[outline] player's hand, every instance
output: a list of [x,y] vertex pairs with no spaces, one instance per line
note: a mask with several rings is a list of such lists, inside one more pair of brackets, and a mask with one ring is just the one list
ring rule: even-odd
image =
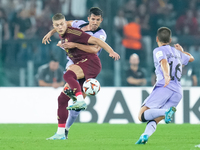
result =
[[174,47],[178,50],[182,52],[184,52],[183,48],[182,47],[182,46],[177,43],[178,44],[174,44]]
[[115,52],[113,52],[109,54],[109,57],[111,57],[115,59],[115,60],[119,60],[120,58],[119,54]]
[[64,48],[67,49],[75,48],[76,47],[76,43],[72,42],[66,42],[62,44],[63,49]]
[[46,43],[50,44],[51,39],[49,38],[52,36],[51,31],[49,32],[43,37],[42,42],[42,43],[46,45]]
[[164,75],[165,83],[164,87],[165,87],[169,84],[171,79],[169,75]]
[[57,44],[57,46],[61,47],[62,49],[62,44],[60,40]]

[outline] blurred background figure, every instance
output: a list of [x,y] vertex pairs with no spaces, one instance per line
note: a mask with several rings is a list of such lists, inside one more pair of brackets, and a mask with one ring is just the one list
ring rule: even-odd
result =
[[187,87],[192,86],[196,86],[198,85],[198,81],[197,76],[195,70],[192,66],[193,65],[185,65],[187,66],[183,66],[182,71],[181,85]]
[[36,85],[41,86],[52,87],[56,88],[60,87],[64,85],[63,74],[64,69],[61,65],[60,67],[58,60],[54,58],[52,58],[48,64],[45,64],[39,67],[38,69],[38,73],[36,75]]
[[145,71],[142,67],[141,69],[139,65],[140,61],[139,56],[135,53],[131,55],[129,61],[130,67],[128,71],[127,72],[126,79],[128,87],[129,86],[145,86],[147,83],[145,76]]

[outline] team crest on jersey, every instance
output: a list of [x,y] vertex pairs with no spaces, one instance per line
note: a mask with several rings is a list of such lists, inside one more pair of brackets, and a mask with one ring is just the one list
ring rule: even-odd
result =
[[163,52],[162,51],[158,51],[156,54],[157,59],[162,56],[163,56]]
[[100,35],[100,39],[104,41],[105,41],[105,36],[104,35]]
[[68,42],[67,38],[66,40],[65,38],[65,42]]

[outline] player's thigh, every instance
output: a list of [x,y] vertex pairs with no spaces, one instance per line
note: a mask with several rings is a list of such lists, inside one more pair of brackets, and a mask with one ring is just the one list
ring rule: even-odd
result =
[[78,80],[79,79],[84,78],[84,73],[81,67],[77,65],[73,64],[69,66],[67,70],[71,70],[72,71],[76,74]]
[[173,93],[173,91],[165,87],[155,87],[151,94],[148,96],[142,105],[142,106],[146,106],[152,109],[154,108],[158,109],[165,105],[166,103],[172,95]]
[[176,107],[179,103],[182,98],[182,94],[175,92],[173,92],[172,96],[171,96],[164,106],[163,105],[162,109],[169,109],[171,107]]

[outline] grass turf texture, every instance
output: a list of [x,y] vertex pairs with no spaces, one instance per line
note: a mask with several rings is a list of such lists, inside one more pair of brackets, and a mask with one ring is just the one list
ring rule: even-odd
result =
[[135,145],[135,143],[143,132],[145,128],[146,124],[106,124],[84,123],[75,123],[71,128],[68,136],[69,140],[46,140],[46,138],[50,137],[56,132],[57,128],[57,124],[0,124],[0,150],[62,150],[66,149],[75,150],[133,150],[131,149],[140,150],[145,150],[143,149],[152,150],[200,150],[200,148],[195,148],[195,144],[196,145],[200,144],[200,125],[182,124],[183,125],[169,124],[159,124],[157,127],[157,131],[150,137],[148,142],[144,145]]

